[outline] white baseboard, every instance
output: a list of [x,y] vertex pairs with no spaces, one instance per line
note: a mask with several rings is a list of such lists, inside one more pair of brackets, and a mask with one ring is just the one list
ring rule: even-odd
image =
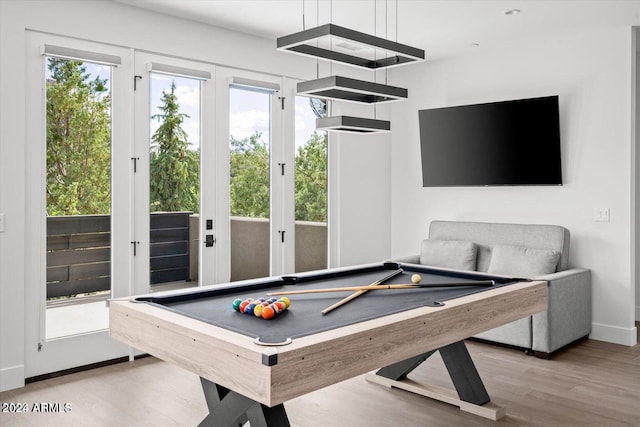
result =
[[637,331],[635,326],[630,328],[623,328],[615,326],[593,323],[591,333],[588,338],[592,339],[602,341],[629,346],[633,346],[637,344]]
[[12,389],[24,387],[25,383],[24,369],[24,365],[21,365],[0,369],[0,393]]

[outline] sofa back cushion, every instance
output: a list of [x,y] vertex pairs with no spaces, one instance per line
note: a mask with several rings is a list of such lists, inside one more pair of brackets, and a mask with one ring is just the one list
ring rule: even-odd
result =
[[493,248],[498,245],[509,245],[535,249],[553,250],[559,253],[558,261],[554,271],[562,271],[568,269],[569,248],[570,234],[566,228],[554,225],[520,224],[444,221],[432,221],[429,230],[429,239],[442,240],[467,241],[474,242],[477,247],[477,271],[488,272]]
[[557,251],[548,249],[534,249],[521,246],[505,245],[497,245],[493,247],[488,273],[501,275],[516,276],[524,278],[535,278],[555,272],[560,254]]
[[420,264],[428,265],[438,267],[465,270],[476,270],[477,246],[472,242],[449,240],[426,239],[421,243]]

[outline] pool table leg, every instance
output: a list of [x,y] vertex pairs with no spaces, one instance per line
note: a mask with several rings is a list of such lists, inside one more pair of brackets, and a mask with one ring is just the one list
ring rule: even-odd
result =
[[382,376],[391,379],[395,381],[399,381],[403,379],[429,357],[438,350],[434,350],[405,360],[383,367],[376,372],[376,375]]
[[251,427],[290,427],[290,426],[283,403],[273,407],[269,407],[219,385],[201,377],[201,383],[209,411],[210,412],[199,425],[201,427],[234,427],[241,426],[249,420]]
[[460,341],[438,349],[440,353],[454,385],[461,400],[478,405],[482,405],[489,402],[490,398],[487,391],[469,354],[464,342]]
[[382,368],[376,372],[376,375],[382,376],[397,381],[401,381],[412,371],[416,368],[429,357],[437,351],[439,351],[451,378],[454,386],[461,400],[478,405],[483,405],[491,400],[463,341],[459,341],[436,350],[424,353]]

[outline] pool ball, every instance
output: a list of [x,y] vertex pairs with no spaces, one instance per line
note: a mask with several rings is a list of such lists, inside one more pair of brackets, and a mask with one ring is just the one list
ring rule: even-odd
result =
[[253,299],[249,298],[242,301],[239,306],[239,311],[243,313],[245,312],[245,307],[253,301]]
[[264,307],[262,304],[257,304],[259,305],[256,305],[253,311],[253,313],[256,317],[260,317],[262,316],[262,312]]
[[256,302],[252,302],[245,306],[245,308],[244,313],[249,314],[254,314],[254,310],[256,306]]
[[266,319],[270,319],[288,308],[290,304],[290,300],[286,297],[278,298],[274,297],[268,298],[247,298],[243,300],[239,298],[234,299],[232,306],[234,310],[247,314]]
[[261,315],[263,319],[267,319],[267,320],[272,318],[275,316],[275,312],[272,306],[267,306],[263,308],[262,311]]
[[289,298],[285,296],[282,297],[278,300],[281,301],[285,303],[287,308],[289,307],[291,303]]
[[277,301],[273,303],[272,304],[277,314],[285,310],[286,309],[286,305],[284,302],[280,301]]
[[413,274],[411,277],[411,279],[412,283],[416,284],[420,282],[421,280],[421,276],[418,274]]

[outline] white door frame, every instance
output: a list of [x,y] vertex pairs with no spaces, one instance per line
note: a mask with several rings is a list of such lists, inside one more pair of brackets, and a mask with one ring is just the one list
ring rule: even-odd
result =
[[215,283],[216,257],[216,245],[207,248],[204,243],[206,234],[216,234],[216,221],[213,230],[205,230],[206,219],[214,219],[216,191],[215,156],[215,78],[215,70],[213,65],[155,54],[135,51],[135,75],[137,80],[135,95],[135,131],[134,155],[137,165],[134,181],[134,210],[132,218],[134,239],[136,243],[134,294],[149,293],[150,276],[149,269],[150,240],[149,235],[150,212],[149,203],[149,181],[150,177],[149,158],[150,116],[156,112],[149,112],[149,77],[153,62],[156,73],[158,68],[164,68],[163,73],[184,77],[195,78],[201,80],[200,149],[200,196],[199,263],[198,284],[201,286]]
[[[218,67],[216,71],[216,128],[217,152],[216,175],[219,188],[218,204],[215,215],[218,226],[218,269],[216,273],[217,282],[228,282],[230,278],[230,196],[229,192],[230,182],[229,120],[230,116],[229,103],[229,92],[231,85],[240,83],[252,87],[274,90],[271,103],[270,173],[270,276],[293,272],[293,253],[294,235],[292,222],[290,226],[284,223],[283,212],[293,208],[292,197],[290,202],[283,196],[288,179],[293,183],[293,163],[284,153],[283,138],[285,115],[282,111],[282,97],[286,90],[282,77],[230,68]],[[285,95],[285,110],[292,110],[286,106],[293,100]],[[285,175],[281,174],[279,163],[285,163]],[[280,230],[285,230],[285,243],[281,242]]]
[[26,105],[30,106],[26,112],[26,152],[27,164],[26,175],[25,256],[32,261],[25,274],[25,378],[121,357],[127,355],[127,347],[110,339],[107,329],[72,336],[46,340],[45,322],[46,312],[46,197],[46,90],[44,74],[44,56],[40,54],[45,44],[103,55],[112,55],[120,58],[121,63],[112,68],[112,155],[111,265],[112,297],[127,296],[131,288],[132,273],[130,264],[128,235],[130,210],[130,182],[127,176],[129,169],[132,92],[130,86],[132,50],[126,48],[35,32],[27,30],[27,72]]

